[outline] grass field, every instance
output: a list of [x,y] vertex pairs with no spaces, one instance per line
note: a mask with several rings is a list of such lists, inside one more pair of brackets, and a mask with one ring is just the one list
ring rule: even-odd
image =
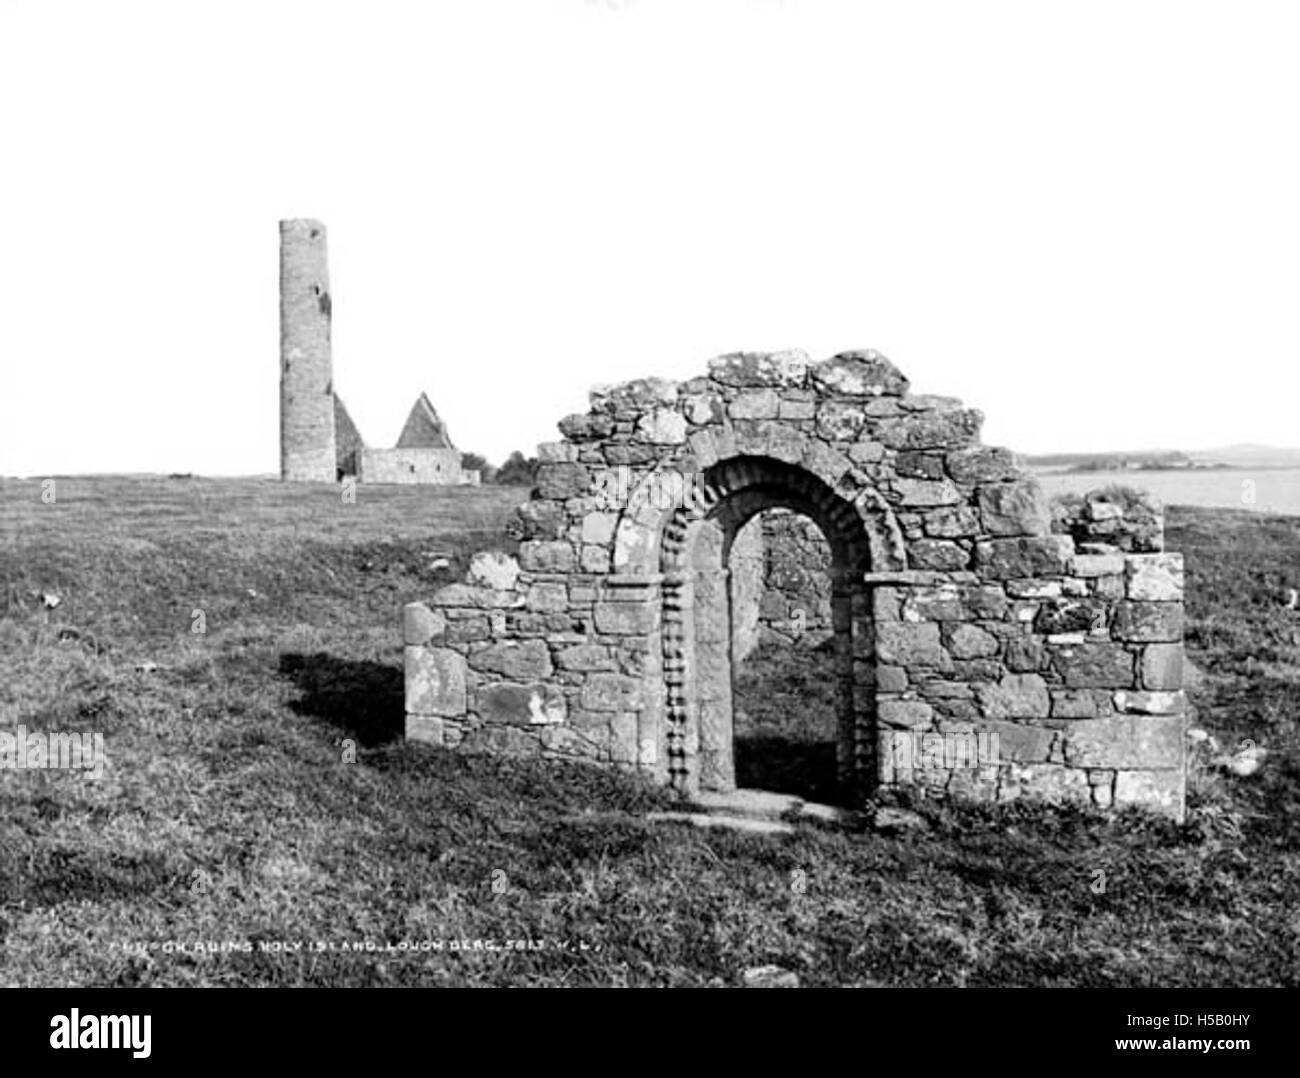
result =
[[[23,985],[735,985],[743,968],[777,962],[809,985],[1294,985],[1300,982],[1300,617],[1277,600],[1300,573],[1300,519],[1208,510],[1170,510],[1168,545],[1188,555],[1189,653],[1205,673],[1197,721],[1227,746],[1248,737],[1271,750],[1260,772],[1243,778],[1196,766],[1187,824],[1043,807],[920,807],[929,829],[895,837],[803,826],[793,837],[743,836],[645,821],[664,798],[631,778],[578,767],[460,757],[401,742],[400,606],[456,574],[524,491],[358,487],[356,505],[342,505],[338,490],[260,480],[59,479],[54,504],[43,504],[39,482],[0,480],[0,727],[103,731],[110,763],[98,782],[68,772],[0,771],[0,983]],[[746,670],[746,694],[797,700],[800,673],[779,656]],[[366,952],[343,946],[427,940],[533,940],[531,949]],[[165,954],[163,942],[253,942],[252,952]],[[759,716],[759,733],[780,733],[779,706]],[[296,952],[260,951],[275,941],[303,941]]]

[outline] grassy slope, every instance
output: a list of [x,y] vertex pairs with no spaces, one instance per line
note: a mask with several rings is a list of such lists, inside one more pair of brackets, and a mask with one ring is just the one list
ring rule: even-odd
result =
[[[357,505],[343,507],[336,488],[282,487],[272,481],[60,480],[56,505],[41,505],[37,482],[0,482],[0,725],[104,731],[111,764],[99,783],[61,772],[0,772],[0,984],[733,984],[740,969],[772,960],[798,971],[806,984],[988,985],[1297,984],[1300,958],[1299,620],[1278,606],[1274,585],[1295,582],[1300,520],[1208,511],[1171,513],[1169,545],[1188,554],[1192,654],[1208,674],[1200,721],[1226,743],[1248,736],[1273,750],[1262,772],[1244,780],[1197,771],[1188,825],[1017,806],[934,810],[929,834],[892,838],[809,829],[784,840],[647,826],[642,814],[661,797],[631,779],[582,768],[463,758],[401,743],[400,603],[425,595],[483,541],[522,492],[359,488]],[[431,938],[533,939],[568,943],[517,953],[136,955],[121,945],[164,940],[415,940]],[[429,554],[452,554],[451,570],[430,571]],[[29,597],[31,589],[60,595],[53,611]],[[207,633],[191,633],[193,610],[205,611]],[[359,745],[355,762],[344,761],[345,739]]]

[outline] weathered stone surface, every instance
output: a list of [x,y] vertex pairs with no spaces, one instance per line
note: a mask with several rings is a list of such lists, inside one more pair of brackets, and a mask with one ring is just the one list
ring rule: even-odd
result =
[[621,601],[601,601],[596,604],[594,610],[594,624],[598,632],[617,635],[638,635],[652,631],[658,624],[658,611],[653,604]]
[[518,540],[539,539],[559,539],[567,526],[567,517],[562,506],[552,501],[535,500],[523,504],[515,509],[506,529],[508,535]]
[[774,419],[778,415],[779,398],[775,390],[769,389],[744,390],[734,398],[728,407],[728,413],[734,420],[749,420]]
[[1012,764],[1007,777],[999,790],[1000,800],[1032,799],[1055,803],[1087,803],[1091,801],[1091,788],[1084,770],[1062,767],[1056,764]]
[[971,560],[969,552],[954,542],[936,539],[920,539],[907,544],[909,564],[915,569],[946,571],[965,569]]
[[1184,605],[1180,602],[1122,602],[1117,605],[1113,630],[1116,637],[1128,641],[1175,642],[1182,639],[1184,630]]
[[1023,536],[1046,535],[1051,524],[1047,500],[1037,479],[1030,477],[1012,482],[984,485],[980,487],[978,496],[982,522],[986,533],[997,536]]
[[1001,762],[1028,763],[1047,763],[1057,735],[1054,730],[1026,723],[994,721],[981,725],[981,732],[996,736],[996,759],[981,762],[993,764]]
[[1104,688],[1133,688],[1135,675],[1133,654],[1116,643],[1099,642],[1065,647],[1058,650],[1051,662],[1068,687],[1075,688],[1099,687]]
[[432,597],[433,603],[439,607],[448,609],[463,608],[490,609],[502,609],[520,607],[524,602],[524,596],[516,592],[502,591],[496,589],[466,584],[449,584],[437,590]]
[[977,438],[984,414],[975,409],[964,409],[956,412],[910,415],[881,421],[877,436],[887,447],[899,450],[942,449],[966,446]]
[[721,384],[738,387],[770,386],[775,387],[798,387],[804,384],[810,361],[805,353],[795,350],[781,352],[767,353],[746,352],[727,354],[711,360],[708,365],[710,377]]
[[1183,714],[1186,709],[1186,699],[1181,691],[1176,692],[1133,690],[1121,690],[1114,694],[1113,702],[1116,712],[1152,715],[1164,715]]
[[660,409],[641,417],[636,426],[636,436],[640,441],[659,445],[678,445],[686,442],[687,426],[685,417],[675,410]]
[[948,481],[933,481],[906,479],[897,479],[894,485],[896,492],[901,495],[901,505],[907,507],[931,507],[955,505],[962,501],[962,496],[956,487]]
[[581,691],[581,707],[589,711],[607,711],[624,712],[641,707],[643,686],[639,679],[616,673],[593,673],[586,679]]
[[560,669],[586,672],[597,671],[613,671],[616,667],[616,662],[609,648],[603,645],[585,643],[572,645],[558,651],[555,656],[555,663]]
[[872,464],[880,462],[883,458],[885,451],[884,443],[868,440],[864,441],[860,440],[849,447],[848,452],[850,460],[857,464]]
[[1091,578],[1118,574],[1124,572],[1125,562],[1124,554],[1076,554],[1074,572],[1079,577]]
[[521,568],[531,572],[568,572],[574,569],[576,560],[572,544],[563,541],[541,540],[531,540],[520,543],[518,558]]
[[403,609],[403,629],[404,643],[408,645],[423,645],[441,635],[446,630],[447,620],[444,614],[433,611],[423,603],[416,602],[406,604]]
[[1095,627],[1104,626],[1106,613],[1101,605],[1084,600],[1072,600],[1059,599],[1045,601],[1034,620],[1034,630],[1041,634],[1086,633]]
[[725,406],[721,398],[715,394],[703,394],[690,396],[684,400],[685,406],[684,414],[689,422],[696,425],[722,422],[725,414]]
[[583,517],[581,529],[581,539],[582,543],[603,544],[611,542],[614,536],[618,520],[618,513],[608,512],[592,512]]
[[1008,669],[1014,672],[1034,672],[1043,668],[1046,656],[1042,641],[1038,637],[1028,636],[1011,638],[1007,642],[1004,660]]
[[876,686],[879,691],[885,693],[901,693],[905,691],[908,685],[906,671],[900,667],[882,665],[876,668]]
[[1133,769],[1179,768],[1183,767],[1185,716],[1114,715],[1106,718],[1081,719],[1065,727],[1064,760],[1069,766]]
[[1184,644],[1180,643],[1155,643],[1147,645],[1141,653],[1140,666],[1141,683],[1143,688],[1150,690],[1178,690],[1183,688],[1184,666]]
[[886,622],[878,625],[876,643],[878,660],[883,663],[907,667],[918,666],[936,666],[941,662],[943,653],[940,644],[940,627],[934,623],[911,624],[902,622]]
[[668,379],[651,377],[614,385],[602,385],[594,387],[588,396],[592,409],[599,412],[639,412],[655,406],[675,404],[678,396],[678,383]]
[[976,570],[996,579],[1002,579],[1066,574],[1073,551],[1072,542],[1065,536],[1045,536],[1041,537],[995,539],[976,543],[975,562]]
[[947,453],[945,460],[948,474],[956,482],[970,485],[1016,479],[1021,476],[1015,464],[1015,456],[1010,450],[998,447],[975,446]]
[[1184,598],[1184,570],[1183,555],[1176,553],[1160,553],[1162,554],[1130,555],[1125,559],[1126,595],[1131,600],[1160,601],[1178,601]]
[[558,428],[565,438],[575,441],[601,440],[608,437],[614,432],[614,419],[606,414],[572,414],[559,421]]
[[996,637],[974,625],[966,624],[959,624],[952,630],[948,649],[955,659],[970,659],[997,655],[1000,649],[1000,642]]
[[407,646],[405,650],[405,697],[407,713],[415,715],[449,717],[463,715],[466,710],[466,670],[464,657],[449,648]]
[[[862,431],[867,421],[866,414],[859,404],[835,401],[826,401],[817,407],[817,429],[820,436],[827,439],[837,441],[850,441],[856,439]],[[883,444],[880,453],[883,455]]]
[[1044,679],[1036,674],[1007,674],[997,685],[976,685],[975,691],[982,713],[989,719],[1018,718],[1047,718],[1050,711],[1050,700]]
[[936,453],[931,453],[912,451],[905,451],[897,454],[895,461],[895,471],[900,476],[910,478],[936,481],[945,479],[943,455]]
[[540,640],[504,641],[474,652],[468,657],[469,666],[477,671],[496,674],[506,678],[524,681],[548,677],[552,671],[549,652],[546,644]]
[[591,475],[587,466],[578,463],[539,464],[536,480],[536,488],[540,498],[561,500],[585,494],[591,489]]
[[522,725],[542,725],[564,721],[567,708],[565,699],[558,687],[547,683],[518,684],[503,682],[482,685],[476,693],[475,710],[483,722]]
[[885,356],[873,350],[843,352],[808,369],[812,385],[818,391],[832,395],[859,397],[898,396],[907,392],[910,382]]
[[1050,693],[1051,697],[1051,717],[1058,719],[1098,718],[1097,706],[1092,693],[1088,690],[1055,690]]
[[1116,772],[1113,799],[1114,806],[1140,805],[1181,820],[1185,810],[1185,782],[1184,773],[1181,768],[1177,770],[1125,770]]
[[501,591],[509,591],[515,588],[520,572],[520,566],[514,558],[500,551],[487,551],[476,554],[471,560],[467,572],[467,582],[473,585],[492,588]]
[[549,582],[541,582],[530,585],[525,594],[525,609],[542,613],[557,613],[568,609],[567,589],[563,583]]
[[934,713],[931,705],[921,700],[882,700],[878,706],[878,720],[881,725],[889,727],[911,728],[929,725],[933,718]]

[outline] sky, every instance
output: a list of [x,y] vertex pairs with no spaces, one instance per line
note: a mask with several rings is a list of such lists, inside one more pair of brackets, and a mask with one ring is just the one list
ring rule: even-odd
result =
[[590,386],[650,375],[690,379],[725,351],[803,348],[816,360],[855,347],[881,350],[923,391],[956,396],[985,412],[984,441],[1027,452],[1300,443],[1300,5],[1256,2],[820,2],[816,0],[596,0],[145,3],[0,0],[0,475],[139,471],[258,475],[278,470],[278,219],[313,216],[328,227],[336,385],[370,445],[393,445],[415,397],[427,390],[459,447],[494,460],[557,438],[556,421],[586,407]]

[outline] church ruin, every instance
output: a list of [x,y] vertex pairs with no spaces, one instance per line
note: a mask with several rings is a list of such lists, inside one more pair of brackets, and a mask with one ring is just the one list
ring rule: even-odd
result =
[[[1044,493],[1007,450],[979,444],[983,414],[951,398],[911,394],[908,380],[885,356],[863,350],[812,363],[803,353],[738,353],[714,359],[705,375],[681,383],[650,378],[592,391],[590,412],[560,421],[561,441],[540,445],[536,489],[510,523],[518,557],[488,550],[472,559],[467,577],[404,609],[406,737],[458,750],[577,759],[641,771],[686,797],[735,787],[732,674],[755,634],[752,521],[778,509],[814,523],[829,565],[824,627],[833,642],[838,799],[849,806],[894,789],[999,802],[1023,798],[1117,807],[1136,804],[1181,819],[1185,812],[1182,557],[1155,546],[1142,554],[1052,531]],[[790,610],[757,615],[770,632]]]
[[415,403],[394,449],[368,447],[333,385],[331,336],[332,304],[329,286],[325,227],[316,220],[296,219],[280,221],[281,405],[281,478],[286,481],[333,482],[350,477],[369,483],[478,484],[479,472],[462,468],[461,455],[451,441],[445,425],[423,392]]

